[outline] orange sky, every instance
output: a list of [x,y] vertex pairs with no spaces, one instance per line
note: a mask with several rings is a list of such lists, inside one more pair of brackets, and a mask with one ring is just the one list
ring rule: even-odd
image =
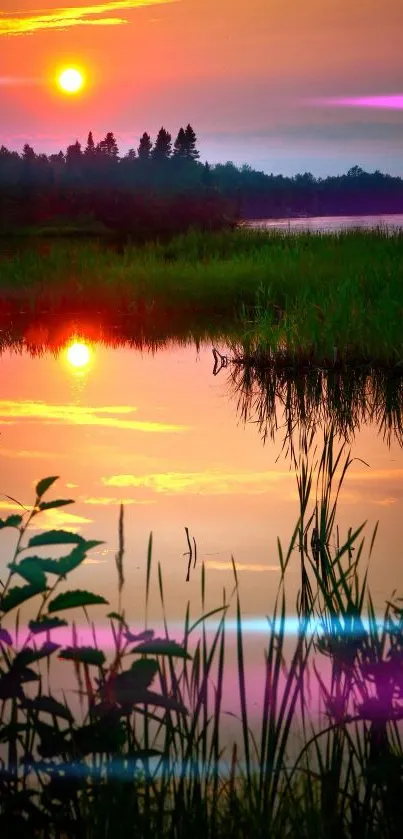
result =
[[[403,64],[400,34],[403,15],[400,0],[368,1],[364,7],[344,0],[290,0],[287,4],[278,0],[178,0],[147,3],[141,0],[82,5],[76,3],[63,10],[50,1],[38,9],[26,0],[5,0],[0,18],[0,107],[2,118],[0,142],[19,150],[27,140],[39,150],[58,151],[77,138],[84,142],[90,128],[98,140],[109,130],[115,131],[122,152],[138,144],[138,138],[145,129],[154,136],[162,124],[175,135],[179,127],[190,121],[197,132],[202,157],[214,161],[231,159],[271,171],[289,174],[308,169],[318,176],[345,170],[355,164],[403,175],[401,149],[402,111],[306,105],[305,98],[398,94],[401,90]],[[59,65],[79,62],[88,74],[88,88],[81,97],[62,97],[52,80]]]

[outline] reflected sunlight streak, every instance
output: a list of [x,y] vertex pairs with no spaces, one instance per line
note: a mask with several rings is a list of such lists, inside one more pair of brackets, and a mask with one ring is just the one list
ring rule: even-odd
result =
[[124,487],[135,487],[144,486],[153,490],[158,493],[181,493],[185,491],[198,494],[205,492],[209,494],[245,493],[256,494],[268,492],[268,484],[278,483],[283,480],[295,479],[295,474],[292,470],[282,471],[277,471],[231,473],[210,471],[200,472],[172,472],[137,475],[117,475],[102,479],[102,483],[107,486]]
[[103,406],[95,407],[66,404],[53,405],[43,402],[8,400],[0,400],[0,422],[10,422],[6,418],[12,418],[16,420],[37,421],[49,424],[61,422],[73,425],[82,425],[108,427],[154,433],[176,433],[188,430],[188,426],[148,421],[139,421],[128,419],[121,419],[115,416],[102,416],[106,413],[116,414],[121,413],[135,413],[138,409],[133,406]]

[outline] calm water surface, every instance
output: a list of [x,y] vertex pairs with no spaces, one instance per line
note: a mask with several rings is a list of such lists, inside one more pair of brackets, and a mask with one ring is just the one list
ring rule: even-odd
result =
[[[173,634],[179,638],[188,598],[193,618],[200,616],[200,574],[202,561],[206,568],[206,609],[221,606],[224,586],[229,596],[234,585],[230,556],[234,557],[240,577],[242,612],[247,622],[246,646],[251,703],[261,701],[265,615],[271,613],[279,577],[277,536],[287,547],[299,514],[296,477],[282,448],[285,431],[282,427],[263,444],[258,423],[241,419],[242,404],[231,383],[231,365],[213,377],[212,346],[171,345],[155,353],[93,345],[88,363],[76,368],[64,352],[33,357],[27,352],[5,352],[0,358],[1,492],[30,506],[36,481],[46,475],[61,475],[52,497],[74,498],[75,505],[47,512],[38,521],[38,529],[61,527],[78,530],[84,537],[106,540],[74,574],[74,588],[88,588],[110,599],[112,609],[117,605],[115,558],[119,504],[125,504],[125,609],[132,627],[144,627],[144,599],[147,541],[153,531],[153,579],[148,626],[159,628],[161,616],[156,563],[161,562],[166,609]],[[368,580],[379,612],[394,589],[403,592],[401,541],[403,482],[403,451],[392,429],[390,446],[384,441],[376,419],[356,427],[351,442],[353,461],[340,498],[338,520],[341,535],[365,521],[368,543],[377,519],[380,523]],[[293,617],[300,580],[299,555],[295,550],[288,575],[288,614]],[[192,568],[189,583],[185,580],[188,561],[185,525],[196,540],[198,552],[196,568]],[[234,694],[235,635],[229,636],[231,676],[226,683],[227,708]],[[13,540],[8,530],[0,534],[2,542],[1,567],[3,575]],[[17,509],[12,499],[0,496],[0,514],[3,518]],[[106,632],[102,606],[92,611],[100,632]],[[282,407],[278,402],[278,423],[281,427]],[[83,630],[82,641],[92,643]]]
[[256,220],[244,223],[248,226],[259,229],[275,229],[287,231],[289,229],[294,232],[303,232],[308,231],[322,233],[336,233],[348,229],[373,229],[380,226],[391,231],[398,229],[403,229],[403,214],[383,214],[385,215],[319,217],[303,218],[288,218]]

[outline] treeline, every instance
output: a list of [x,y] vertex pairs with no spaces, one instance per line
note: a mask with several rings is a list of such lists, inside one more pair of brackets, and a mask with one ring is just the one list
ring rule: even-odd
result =
[[210,165],[200,163],[196,135],[191,125],[180,129],[174,142],[170,133],[162,126],[154,142],[146,131],[142,136],[137,149],[131,148],[126,155],[120,156],[114,133],[110,132],[96,144],[90,130],[85,147],[78,141],[56,154],[37,154],[31,145],[25,143],[21,155],[2,146],[0,150],[0,231],[7,232],[30,226],[53,224],[66,227],[79,223],[85,229],[99,223],[110,230],[143,238],[150,236],[177,233],[194,226],[206,229],[215,229],[236,224],[240,216],[239,202],[236,197],[225,196],[212,182]]
[[0,230],[10,230],[29,225],[94,221],[121,232],[173,232],[194,225],[213,228],[236,223],[238,219],[311,215],[328,215],[403,212],[403,179],[376,172],[368,173],[356,165],[344,175],[322,179],[306,173],[290,177],[263,173],[247,165],[239,167],[230,162],[213,165],[201,163],[195,130],[189,125],[180,128],[175,138],[162,126],[154,140],[145,131],[136,147],[121,156],[113,131],[96,143],[90,130],[85,146],[78,141],[56,154],[39,154],[27,142],[20,153],[0,147]]

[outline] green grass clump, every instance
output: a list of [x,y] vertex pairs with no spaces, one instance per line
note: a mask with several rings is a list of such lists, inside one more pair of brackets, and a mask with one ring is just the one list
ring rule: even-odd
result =
[[[59,591],[62,582],[83,562],[88,551],[98,543],[65,531],[49,531],[29,537],[28,525],[44,510],[70,503],[70,499],[42,500],[57,478],[51,477],[38,482],[33,508],[1,522],[1,527],[16,529],[16,548],[0,596],[0,825],[4,835],[51,837],[77,836],[98,839],[114,836],[181,839],[192,834],[196,839],[330,837],[377,839],[400,836],[402,820],[403,754],[400,725],[403,714],[401,686],[403,646],[403,612],[398,600],[388,603],[381,625],[376,617],[365,574],[361,581],[359,570],[364,548],[363,525],[331,546],[335,529],[337,499],[352,458],[334,447],[334,430],[325,434],[323,450],[317,457],[312,435],[306,435],[294,457],[301,512],[286,555],[278,545],[281,576],[274,610],[268,621],[267,645],[262,663],[264,682],[258,734],[254,730],[248,705],[241,603],[235,563],[233,594],[206,614],[204,565],[201,571],[201,618],[192,621],[187,603],[182,642],[170,640],[166,618],[162,574],[158,565],[158,582],[166,636],[159,638],[146,625],[152,566],[152,537],[147,552],[144,632],[132,635],[123,606],[125,581],[123,508],[119,520],[119,541],[116,559],[118,594],[116,609],[108,613],[115,647],[110,655],[101,651],[89,609],[106,601],[90,592],[74,589]],[[226,663],[226,619],[231,602],[235,602],[239,708],[239,740],[229,749],[222,739],[222,699]],[[286,576],[293,549],[300,553],[301,586],[296,605],[299,627],[291,654],[286,652]],[[56,653],[75,673],[82,714],[73,714],[67,696],[56,699],[50,687],[51,662]],[[52,640],[67,626],[66,614],[78,614],[85,615],[93,632],[93,645],[79,646],[75,622],[71,623],[72,641],[69,645]],[[309,717],[310,693],[315,677],[326,719],[318,731]],[[25,603],[31,603],[32,615],[25,639],[18,610]],[[302,744],[298,755],[293,747],[298,715]],[[37,555],[48,548],[67,552],[62,558]],[[214,617],[218,624],[211,639],[207,636],[208,621]],[[321,663],[326,658],[330,663],[330,680],[326,681]],[[14,632],[9,620],[15,614]]]
[[135,317],[140,314],[150,322],[162,315],[168,317],[174,312],[184,322],[195,313],[201,317],[232,319],[234,333],[242,336],[251,353],[282,354],[295,365],[306,363],[361,363],[370,360],[390,365],[403,360],[402,320],[403,313],[403,232],[353,230],[334,234],[266,232],[240,229],[235,231],[204,233],[193,231],[166,242],[151,242],[144,245],[125,244],[118,247],[92,242],[38,242],[37,247],[25,245],[2,260],[0,279],[2,311],[69,312],[125,312]]

